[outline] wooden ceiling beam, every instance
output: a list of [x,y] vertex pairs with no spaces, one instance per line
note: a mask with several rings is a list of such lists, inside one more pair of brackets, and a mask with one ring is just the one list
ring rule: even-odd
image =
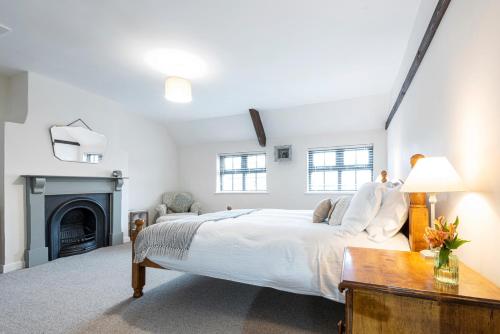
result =
[[263,125],[260,116],[259,112],[255,109],[249,109],[250,114],[252,121],[258,140],[259,144],[262,148],[266,146],[266,137]]
[[446,11],[451,0],[439,0],[421,42],[412,64],[402,86],[395,102],[385,123],[385,129],[387,130],[400,105],[412,82],[426,53]]

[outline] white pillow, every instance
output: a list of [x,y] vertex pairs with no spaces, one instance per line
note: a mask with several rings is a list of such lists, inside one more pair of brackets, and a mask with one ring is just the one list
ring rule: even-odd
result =
[[366,229],[366,228],[379,211],[381,205],[383,194],[386,190],[386,186],[381,183],[374,182],[370,182],[362,185],[352,198],[348,208],[342,220],[341,226],[343,230],[353,235],[355,235]]
[[397,187],[390,189],[384,194],[381,207],[378,213],[366,229],[369,235],[369,239],[378,242],[382,242],[391,238],[397,234],[405,223],[408,217],[408,213],[409,199],[407,194],[400,192],[401,185],[397,186]]
[[332,213],[331,214],[329,220],[329,225],[340,225],[351,200],[351,197],[345,196],[341,196],[335,200],[335,202]]

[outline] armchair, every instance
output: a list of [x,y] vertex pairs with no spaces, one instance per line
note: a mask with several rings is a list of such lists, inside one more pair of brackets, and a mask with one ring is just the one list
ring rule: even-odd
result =
[[158,205],[155,209],[156,213],[156,217],[155,222],[166,221],[170,221],[180,219],[192,215],[197,215],[201,214],[201,206],[199,202],[195,202],[191,194],[186,192],[168,192],[163,194],[162,199],[162,203]]

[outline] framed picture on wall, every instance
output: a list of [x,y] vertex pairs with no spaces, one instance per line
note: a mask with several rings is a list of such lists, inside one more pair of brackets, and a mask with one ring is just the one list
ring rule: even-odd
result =
[[149,224],[149,215],[148,211],[144,210],[138,210],[134,211],[129,211],[129,220],[128,235],[130,238],[132,230],[135,229],[134,220],[141,219],[145,221],[145,225],[148,226]]
[[280,146],[275,146],[274,149],[274,160],[278,162],[287,161],[291,161],[292,159],[292,149],[291,145],[284,145]]

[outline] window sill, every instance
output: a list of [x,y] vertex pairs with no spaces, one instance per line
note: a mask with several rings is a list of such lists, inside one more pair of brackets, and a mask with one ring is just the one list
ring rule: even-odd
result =
[[269,194],[269,192],[265,191],[222,191],[221,192],[217,192],[213,193],[216,195],[220,195],[237,194]]
[[328,194],[345,195],[353,195],[357,192],[355,191],[307,191],[303,193],[306,195],[315,195]]

